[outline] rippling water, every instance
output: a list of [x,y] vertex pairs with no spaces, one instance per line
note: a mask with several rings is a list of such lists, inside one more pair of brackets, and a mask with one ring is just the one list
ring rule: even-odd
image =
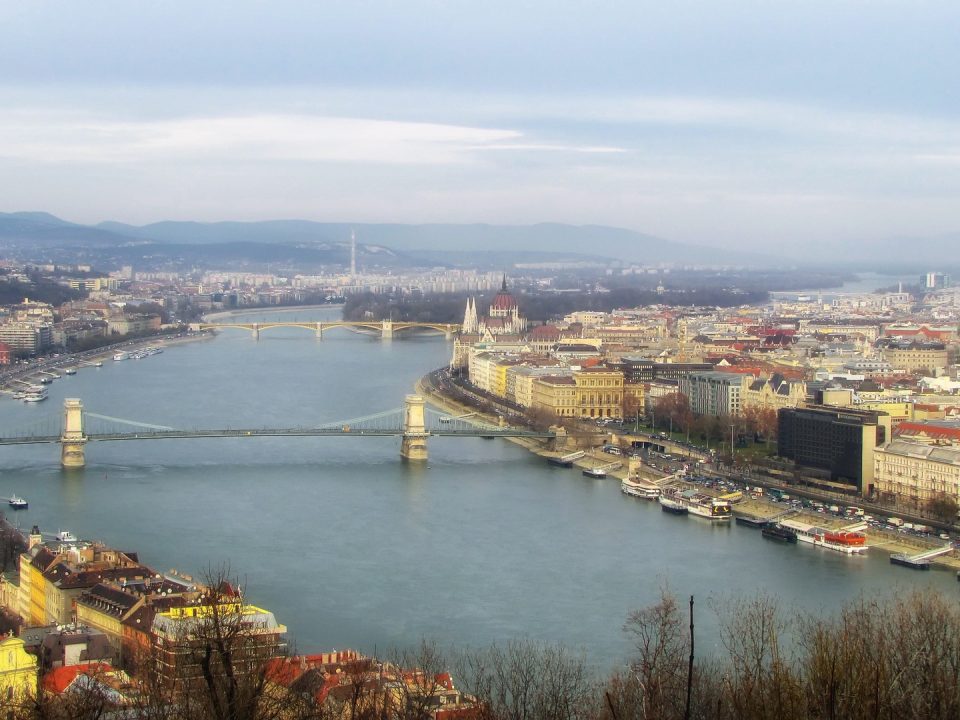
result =
[[[658,506],[622,496],[615,480],[589,480],[575,471],[551,468],[512,443],[477,439],[430,440],[430,461],[424,468],[399,462],[399,438],[217,439],[90,444],[86,470],[62,473],[55,446],[0,447],[0,494],[18,493],[30,500],[30,510],[14,515],[24,527],[37,522],[45,532],[65,527],[81,537],[140,552],[141,560],[161,570],[173,568],[196,575],[225,561],[246,583],[250,600],[273,610],[302,650],[354,647],[366,651],[414,644],[424,637],[446,644],[475,646],[519,636],[565,643],[604,667],[621,660],[628,649],[620,629],[628,611],[654,601],[662,580],[681,596],[696,595],[703,635],[697,646],[705,653],[715,644],[709,600],[764,589],[791,607],[825,611],[856,595],[927,583],[957,594],[952,572],[920,573],[890,566],[883,552],[859,559],[805,546],[782,546],[763,540],[757,531],[662,514]],[[302,329],[264,331],[258,343],[241,331],[228,331],[213,340],[172,347],[158,356],[85,368],[50,385],[50,401],[33,405],[0,401],[0,427],[10,428],[60,411],[64,397],[80,397],[87,409],[104,415],[181,428],[317,425],[399,407],[418,377],[448,361],[451,346],[440,337],[385,341],[343,330],[329,332],[319,341]],[[282,320],[329,319],[330,309],[283,314]]]

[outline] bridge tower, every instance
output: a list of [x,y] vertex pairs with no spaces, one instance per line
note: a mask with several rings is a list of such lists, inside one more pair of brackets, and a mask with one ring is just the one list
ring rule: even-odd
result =
[[392,320],[383,320],[381,326],[382,324],[382,339],[393,339],[393,324]]
[[323,338],[323,323],[317,321],[315,329],[315,336],[318,340]]
[[251,328],[252,335],[254,340],[260,340],[260,330],[259,323],[252,323]]
[[401,448],[401,458],[411,461],[424,461],[428,460],[427,445],[428,433],[425,426],[424,408],[425,402],[423,397],[418,395],[407,395],[405,399],[404,416],[404,424]]
[[81,399],[66,398],[64,402],[64,426],[60,441],[61,445],[61,464],[63,468],[81,468],[85,466],[85,452],[84,447],[87,439],[83,431],[83,407]]

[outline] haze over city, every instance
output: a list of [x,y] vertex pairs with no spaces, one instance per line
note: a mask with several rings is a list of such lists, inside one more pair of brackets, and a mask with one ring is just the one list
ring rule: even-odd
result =
[[354,2],[350,3],[9,3],[2,8],[0,171],[5,211],[43,210],[83,224],[111,220],[140,224],[169,219],[209,221],[296,218],[334,222],[467,223],[525,224],[555,222],[619,226],[681,242],[799,256],[810,247],[842,251],[864,242],[950,236],[960,231],[956,205],[960,182],[960,124],[952,74],[960,62],[955,36],[960,10],[950,2],[817,2],[605,3],[568,7],[545,3]]

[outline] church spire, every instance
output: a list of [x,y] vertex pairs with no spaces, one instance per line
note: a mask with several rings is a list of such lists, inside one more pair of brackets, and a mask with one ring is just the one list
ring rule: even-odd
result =
[[503,276],[501,290],[503,292],[507,292],[507,287],[506,276],[504,272]]

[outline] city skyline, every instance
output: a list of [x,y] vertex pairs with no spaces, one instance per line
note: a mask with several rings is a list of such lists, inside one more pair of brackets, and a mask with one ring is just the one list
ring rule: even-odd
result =
[[6,112],[0,120],[0,179],[6,188],[4,211],[43,210],[86,224],[112,219],[138,224],[167,219],[210,221],[294,218],[339,222],[532,224],[542,222],[613,225],[688,243],[751,250],[771,247],[797,255],[809,241],[824,248],[877,239],[950,235],[960,230],[954,199],[960,186],[960,129],[955,98],[945,91],[959,54],[949,35],[960,10],[944,2],[850,2],[785,7],[761,2],[681,3],[668,9],[649,3],[612,3],[557,12],[542,3],[473,7],[435,3],[271,4],[135,7],[104,1],[75,7],[34,4],[1,10],[8,35],[0,51]]

